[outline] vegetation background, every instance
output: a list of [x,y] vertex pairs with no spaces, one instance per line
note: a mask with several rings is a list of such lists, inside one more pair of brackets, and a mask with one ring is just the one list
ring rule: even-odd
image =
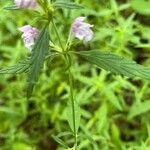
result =
[[[73,58],[74,62],[72,69],[75,81],[74,91],[76,100],[80,106],[82,115],[80,125],[78,147],[79,150],[150,150],[150,82],[136,78],[132,79],[112,74],[103,70],[98,69],[81,59]],[[58,135],[64,141],[69,144],[72,139],[64,132],[69,130],[66,114],[66,110],[69,92],[68,82],[64,70],[65,66],[63,61],[59,59],[46,63],[39,81],[34,91],[33,97],[29,100],[26,99],[26,75],[0,75],[0,150],[63,150],[63,146],[58,144],[54,139],[52,135]],[[56,19],[58,28],[61,35],[62,40],[65,41],[73,21],[78,16],[87,16],[88,22],[94,25],[94,31],[95,35],[93,41],[86,45],[76,39],[74,49],[75,51],[94,49],[99,49],[105,51],[110,51],[118,55],[126,57],[146,66],[150,66],[150,0],[73,0],[86,8],[82,10],[69,10],[65,9],[58,12]],[[24,47],[20,34],[17,28],[28,23],[33,25],[34,12],[28,10],[14,11],[7,11],[2,8],[13,3],[8,0],[7,1],[1,0],[0,3],[0,68],[14,64],[26,56],[28,52]],[[57,40],[52,30],[50,33],[57,43]],[[40,25],[37,26],[40,30]]]

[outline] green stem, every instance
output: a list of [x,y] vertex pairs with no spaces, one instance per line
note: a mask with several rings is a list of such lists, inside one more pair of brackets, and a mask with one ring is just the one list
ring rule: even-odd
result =
[[70,96],[72,111],[73,126],[74,138],[74,146],[75,150],[76,150],[77,144],[77,138],[76,127],[75,116],[76,118],[75,113],[75,106],[73,92],[73,79],[72,74],[70,69],[71,63],[71,62],[67,53],[66,52],[67,48],[66,46],[64,50],[64,48],[60,38],[59,34],[57,30],[57,28],[53,20],[52,19],[52,24],[54,28],[56,34],[60,45],[64,54],[64,56],[68,66],[69,66],[68,70],[69,78],[70,94]]
[[[77,138],[76,127],[75,116],[76,118],[75,113],[75,106],[73,92],[73,79],[72,74],[70,68],[70,66],[68,70],[69,78],[70,92],[70,96],[72,111],[73,126],[74,134],[74,138],[75,142],[74,140],[75,143],[74,146],[76,150],[77,142]],[[68,58],[68,63],[70,63],[70,61]]]
[[65,50],[61,41],[59,34],[57,30],[57,28],[52,18],[52,24],[53,26],[58,39],[58,40],[63,52],[65,52]]

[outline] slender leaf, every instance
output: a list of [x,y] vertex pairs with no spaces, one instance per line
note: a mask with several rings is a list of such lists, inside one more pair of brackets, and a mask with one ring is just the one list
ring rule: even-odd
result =
[[136,104],[133,105],[130,110],[128,116],[130,119],[136,116],[141,115],[141,114],[146,112],[150,110],[150,100],[149,100]]
[[20,116],[22,115],[18,112],[17,112],[14,110],[10,108],[3,106],[0,107],[0,112],[1,112],[11,115]]
[[30,62],[31,65],[30,68],[28,76],[28,80],[29,82],[27,92],[27,96],[28,98],[31,97],[31,96],[34,86],[38,79],[39,74],[43,66],[45,57],[48,52],[49,46],[49,40],[48,25],[46,25],[41,32],[41,33],[35,44],[34,48],[33,48],[31,57]]
[[11,6],[7,6],[3,8],[5,9],[8,10],[18,10],[19,8],[15,5]]
[[102,52],[98,50],[93,50],[89,51],[83,51],[76,53],[78,54],[85,59],[91,63],[97,65],[97,66],[113,73],[118,74],[124,75],[128,77],[133,77],[137,76],[143,79],[150,79],[150,69],[149,67],[145,67],[136,63],[136,62],[124,58],[111,53],[106,52]]
[[122,109],[122,107],[120,103],[119,104],[119,99],[118,98],[114,93],[112,89],[108,89],[106,93],[106,96],[108,100],[109,100],[111,104],[119,110],[121,111]]
[[67,149],[68,149],[68,148],[67,144],[63,141],[57,136],[53,135],[51,135],[52,138],[63,147]]
[[46,56],[45,60],[46,59],[49,59],[47,60],[51,61],[56,57],[60,55],[59,53],[55,52],[49,52]]
[[[69,100],[67,108],[67,120],[72,131],[74,132],[73,118],[73,114],[71,102]],[[74,102],[75,116],[76,129],[76,133],[77,133],[80,123],[81,111],[79,106],[75,100]]]
[[82,131],[83,131],[85,137],[93,144],[95,144],[95,142],[93,138],[91,133],[85,128],[87,127],[85,127],[81,124],[80,126]]
[[65,1],[67,2],[61,1],[57,1],[54,3],[54,7],[58,8],[62,8],[73,9],[81,9],[84,7],[80,5],[73,2],[69,2]]
[[19,74],[25,72],[27,72],[28,71],[30,66],[29,61],[30,60],[26,60],[26,61],[21,62],[13,66],[8,67],[3,69],[0,69],[0,74]]

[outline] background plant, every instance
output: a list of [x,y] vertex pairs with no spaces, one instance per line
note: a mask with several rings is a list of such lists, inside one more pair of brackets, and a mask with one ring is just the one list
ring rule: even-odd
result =
[[[79,149],[97,149],[101,148],[106,149],[149,149],[149,117],[148,113],[149,107],[149,83],[138,78],[130,79],[119,76],[114,76],[108,72],[101,70],[95,68],[81,59],[77,62],[74,56],[74,66],[71,68],[75,79],[75,98],[81,106],[82,117],[81,121],[80,132]],[[64,61],[56,58],[52,63],[47,63],[41,76],[38,84],[31,100],[27,101],[25,98],[25,86],[26,76],[23,75],[19,76],[17,75],[1,76],[3,79],[1,83],[1,117],[2,121],[1,128],[1,143],[3,149],[10,149],[11,146],[14,149],[36,149],[51,146],[54,142],[51,138],[52,134],[56,135],[68,130],[65,113],[67,109],[66,103],[69,93],[69,86],[66,77]],[[82,15],[89,16],[89,21],[95,25],[96,35],[93,41],[88,45],[84,45],[76,40],[76,46],[73,47],[76,51],[94,49],[102,49],[105,51],[111,51],[119,55],[132,58],[142,65],[149,66],[149,31],[148,22],[149,18],[147,13],[139,11],[141,6],[145,7],[148,6],[148,2],[139,3],[138,5],[133,1],[115,3],[115,1],[95,1],[95,6],[92,1],[80,2],[86,8],[83,10],[77,11],[73,10],[71,11],[66,9],[60,10],[60,14],[57,20],[58,29],[61,34],[61,38],[65,42],[70,25],[76,16]],[[28,11],[26,17],[22,21],[21,14],[25,13],[24,11],[15,13],[15,19],[11,13],[5,11],[8,15],[1,13],[1,26],[3,30],[1,30],[1,51],[2,55],[1,66],[9,66],[18,62],[17,60],[26,56],[26,50],[22,50],[23,48],[16,29],[16,25],[19,26],[31,21],[29,18],[35,14]],[[69,142],[70,137],[66,136],[62,139]],[[13,41],[18,37],[19,41]],[[5,2],[1,2],[3,7]],[[51,31],[54,37],[53,31]],[[58,41],[56,36],[56,41]]]

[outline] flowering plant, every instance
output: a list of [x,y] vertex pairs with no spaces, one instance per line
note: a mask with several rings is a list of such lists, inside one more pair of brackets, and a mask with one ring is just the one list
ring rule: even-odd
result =
[[[38,80],[38,78],[43,67],[45,61],[54,59],[56,57],[63,57],[65,61],[67,70],[70,88],[70,100],[68,103],[69,108],[68,110],[69,114],[68,121],[74,138],[73,147],[75,149],[77,149],[78,139],[78,134],[79,122],[81,114],[80,113],[80,109],[78,105],[74,99],[73,82],[73,78],[71,70],[71,67],[73,67],[72,61],[72,57],[75,55],[82,58],[90,63],[95,65],[100,68],[104,69],[113,73],[118,74],[124,75],[128,77],[133,77],[137,76],[143,79],[150,79],[150,68],[140,65],[135,62],[111,53],[101,51],[96,49],[87,51],[73,51],[72,49],[75,39],[76,38],[84,42],[84,43],[91,42],[94,37],[94,33],[92,29],[94,30],[94,25],[85,22],[86,17],[82,16],[78,16],[72,24],[70,28],[70,32],[66,41],[65,46],[60,37],[61,37],[56,25],[56,16],[55,18],[56,12],[60,9],[65,9],[63,8],[72,9],[80,9],[84,8],[80,5],[72,2],[55,1],[41,0],[14,0],[15,6],[6,7],[6,9],[12,10],[19,9],[31,9],[28,11],[36,11],[38,14],[38,21],[41,20],[43,28],[39,29],[30,25],[24,25],[23,27],[19,27],[18,30],[22,32],[22,36],[24,43],[25,47],[31,51],[27,59],[13,66],[6,68],[0,70],[0,74],[13,73],[21,73],[26,72],[28,76],[27,99],[31,98],[34,88]],[[59,47],[56,42],[52,42],[52,35],[50,35],[50,29],[54,31],[57,37],[59,43]],[[59,139],[55,137],[53,138],[60,143]]]

